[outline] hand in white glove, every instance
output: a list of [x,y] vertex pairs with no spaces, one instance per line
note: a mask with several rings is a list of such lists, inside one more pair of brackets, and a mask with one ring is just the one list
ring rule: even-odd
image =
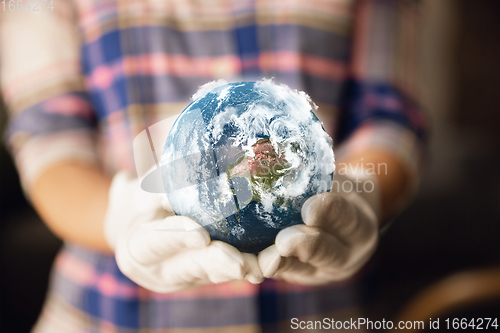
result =
[[109,245],[115,252],[116,260],[121,271],[132,280],[143,287],[156,292],[172,292],[212,283],[220,283],[235,280],[246,279],[252,283],[260,283],[263,279],[255,255],[240,252],[231,245],[218,241],[211,241],[208,232],[194,221],[186,217],[174,215],[164,194],[163,197],[163,208],[161,195],[146,192],[142,190],[138,180],[131,177],[126,172],[120,172],[113,179],[109,194],[109,203],[105,223],[105,235]]
[[[356,178],[350,178],[336,174],[331,192],[324,193],[313,196],[304,203],[301,214],[304,224],[292,226],[281,230],[276,237],[275,244],[262,251],[258,257],[259,265],[265,277],[272,277],[294,283],[306,285],[320,285],[348,278],[360,269],[367,261],[376,248],[378,237],[378,225],[377,218],[379,202],[379,194],[375,177],[359,176],[360,183],[355,183]],[[356,193],[356,184],[362,190],[364,181],[373,181],[373,192]],[[350,184],[343,182],[351,182],[353,190],[349,192],[343,191],[351,188]],[[371,191],[372,184],[366,184],[366,190]],[[338,181],[339,192],[336,185]]]

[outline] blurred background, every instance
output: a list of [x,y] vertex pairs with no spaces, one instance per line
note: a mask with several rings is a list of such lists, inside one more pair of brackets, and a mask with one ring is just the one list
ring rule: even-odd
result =
[[[427,287],[436,286],[431,295],[439,295],[439,281],[462,272],[477,272],[484,269],[500,267],[500,14],[500,0],[423,0],[422,5],[422,46],[420,55],[423,104],[430,118],[431,128],[427,166],[418,195],[408,209],[398,217],[383,238],[374,259],[364,294],[363,305],[367,314],[374,320],[378,318],[394,319],[403,316],[409,309],[418,309],[418,299],[425,299]],[[52,261],[61,243],[44,225],[23,196],[12,161],[2,145],[0,152],[0,332],[28,332],[38,315],[43,301]],[[487,317],[500,317],[500,299],[498,295],[494,297],[483,297],[481,301],[455,309],[454,316],[470,318]],[[4,109],[0,113],[0,124],[3,132],[6,121]],[[500,276],[496,270],[491,276],[500,283]],[[454,287],[460,288],[452,298],[464,291],[462,287]]]

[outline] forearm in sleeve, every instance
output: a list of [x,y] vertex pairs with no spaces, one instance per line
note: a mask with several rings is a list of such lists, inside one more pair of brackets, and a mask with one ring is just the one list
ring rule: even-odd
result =
[[108,192],[110,184],[110,180],[98,167],[76,161],[67,160],[54,164],[40,175],[33,185],[31,191],[31,200],[36,209],[50,229],[63,240],[101,251],[110,251],[104,236],[103,227],[108,201]]
[[101,250],[108,250],[103,234],[103,223],[107,202],[109,179],[100,169],[96,145],[96,122],[89,99],[85,92],[79,58],[79,40],[73,5],[70,1],[61,0],[53,11],[27,15],[23,12],[4,12],[0,21],[0,78],[2,95],[9,113],[9,122],[5,134],[6,143],[15,161],[24,191],[49,227],[64,240]]

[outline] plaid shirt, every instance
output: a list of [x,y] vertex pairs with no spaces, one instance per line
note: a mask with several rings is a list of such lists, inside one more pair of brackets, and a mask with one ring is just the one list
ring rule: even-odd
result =
[[[275,77],[276,81],[307,92],[319,107],[317,114],[334,141],[337,156],[373,148],[389,150],[418,177],[425,123],[416,102],[416,54],[417,14],[415,1],[371,1],[327,0],[295,1],[269,0],[172,0],[166,1],[88,0],[54,1],[54,11],[32,12],[1,12],[0,49],[2,93],[11,115],[5,138],[15,159],[24,189],[28,195],[32,184],[44,169],[60,160],[71,159],[100,166],[111,175],[119,169],[134,170],[132,139],[148,126],[180,112],[200,85],[218,78],[236,81]],[[155,294],[136,285],[120,272],[113,257],[66,244],[56,258],[49,293],[35,332],[171,332],[228,332],[289,331],[291,318],[352,317],[357,291],[353,282],[313,288],[272,280],[256,285],[238,281],[167,294]]]

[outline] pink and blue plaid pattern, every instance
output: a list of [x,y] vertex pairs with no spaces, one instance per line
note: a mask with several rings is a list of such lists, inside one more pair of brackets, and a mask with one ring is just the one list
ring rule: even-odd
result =
[[[31,182],[42,169],[57,160],[71,158],[101,165],[111,174],[120,169],[134,170],[132,141],[144,128],[181,111],[200,85],[215,79],[248,80],[273,77],[276,81],[307,92],[319,107],[318,116],[338,146],[342,143],[352,151],[374,146],[392,151],[418,173],[425,134],[425,119],[416,102],[415,40],[417,25],[416,1],[371,1],[319,0],[304,1],[260,0],[160,1],[90,0],[64,1],[60,0],[53,15],[33,20],[7,18],[2,24],[3,32],[31,30],[31,35],[17,43],[31,43],[45,37],[48,42],[36,44],[45,62],[27,72],[21,69],[6,73],[2,82],[2,93],[11,113],[6,139],[15,157],[22,181],[28,194]],[[56,260],[47,301],[35,332],[232,332],[289,331],[291,318],[356,317],[355,307],[358,296],[355,280],[318,288],[308,288],[272,280],[256,286],[242,281],[208,286],[171,294],[155,294],[137,286],[120,272],[113,257],[66,244]],[[2,45],[2,69],[18,68],[19,48]],[[52,35],[37,36],[34,32],[49,28],[48,24],[54,27]],[[69,50],[70,45],[79,45],[79,50]]]

